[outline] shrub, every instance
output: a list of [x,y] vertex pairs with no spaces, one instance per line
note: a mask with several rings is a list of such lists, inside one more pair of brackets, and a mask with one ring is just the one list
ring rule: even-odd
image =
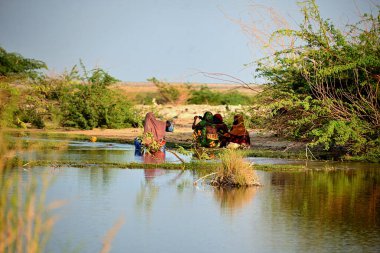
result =
[[189,103],[187,104],[198,104],[221,105],[245,105],[250,104],[251,99],[247,96],[243,95],[237,91],[233,91],[228,93],[223,93],[212,91],[208,86],[204,85],[198,90],[192,90],[190,91],[191,95],[187,102]]
[[44,69],[48,69],[45,63],[41,61],[33,59],[24,58],[24,57],[16,53],[9,53],[4,49],[0,46],[0,76],[21,75],[25,75],[29,77],[36,78],[39,74],[39,70]]
[[88,71],[82,66],[84,74],[80,75],[75,65],[70,72],[66,72],[61,76],[54,78],[41,75],[33,80],[27,79],[17,80],[18,85],[13,85],[12,78],[2,78],[0,85],[0,126],[16,126],[24,128],[30,126],[39,128],[63,126],[76,127],[84,129],[91,129],[95,127],[115,128],[134,127],[141,125],[142,118],[134,110],[132,106],[123,95],[116,91],[109,89],[108,86],[117,80],[101,69],[96,69]]
[[279,30],[272,34],[271,41],[278,39],[292,42],[286,47],[259,61],[258,68],[259,75],[266,78],[272,88],[272,96],[264,106],[268,111],[269,127],[276,130],[281,134],[311,141],[313,145],[322,145],[325,149],[338,148],[349,154],[360,155],[370,152],[378,152],[373,147],[374,140],[380,138],[380,105],[379,80],[380,63],[379,32],[380,23],[379,12],[375,15],[362,15],[360,23],[349,25],[350,31],[345,35],[328,20],[322,19],[317,5],[314,0],[307,0],[302,3],[301,11],[304,15],[304,22],[297,30],[285,29]]
[[135,127],[139,125],[139,120],[134,113],[131,105],[122,95],[115,91],[110,90],[105,87],[94,84],[86,85],[81,84],[75,86],[75,88],[70,92],[65,93],[61,99],[61,105],[63,113],[63,120],[62,124],[65,126],[78,127],[84,129],[91,129],[96,127],[117,128],[121,128],[134,126]]
[[168,83],[167,83],[160,81],[154,77],[151,78],[146,80],[151,82],[158,88],[159,94],[160,95],[157,99],[157,103],[162,104],[173,103],[177,101],[180,95],[180,93],[178,89],[172,85],[171,85]]
[[17,112],[17,102],[19,97],[19,93],[17,89],[15,88],[10,87],[10,85],[4,82],[0,82],[0,128],[13,126],[14,118],[14,114],[16,110]]

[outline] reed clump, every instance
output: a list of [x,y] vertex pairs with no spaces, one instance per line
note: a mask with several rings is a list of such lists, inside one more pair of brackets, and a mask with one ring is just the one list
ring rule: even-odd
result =
[[39,177],[30,172],[27,168],[22,159],[18,157],[22,152],[26,152],[38,146],[34,145],[26,145],[21,141],[12,139],[0,129],[0,252],[27,252],[32,253],[43,252],[57,217],[52,214],[52,210],[61,206],[64,202],[56,201],[46,205],[46,196],[47,190],[51,182],[50,178],[46,176]]
[[221,163],[217,170],[216,175],[211,181],[211,185],[215,186],[228,187],[237,187],[256,186],[260,185],[258,177],[253,168],[249,163],[244,160],[242,154],[233,150],[227,150],[220,154]]

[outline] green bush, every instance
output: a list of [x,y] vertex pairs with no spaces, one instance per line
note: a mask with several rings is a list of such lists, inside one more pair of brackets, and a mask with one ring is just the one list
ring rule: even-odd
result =
[[141,118],[137,117],[131,105],[122,94],[107,88],[106,87],[117,80],[110,76],[105,71],[96,69],[88,79],[87,77],[88,82],[78,84],[71,86],[67,86],[59,99],[60,101],[63,114],[63,118],[62,122],[63,126],[76,127],[83,129],[90,129],[98,127],[107,128],[116,128],[135,127],[139,126]]
[[21,75],[25,75],[34,78],[39,75],[39,70],[44,69],[48,69],[45,63],[41,61],[33,59],[28,59],[16,53],[9,53],[4,49],[0,46],[0,76]]
[[90,129],[98,127],[111,128],[121,128],[125,127],[136,126],[139,124],[133,113],[132,106],[127,101],[122,98],[121,94],[96,85],[77,85],[74,91],[66,93],[61,99],[63,112],[63,126],[78,127],[84,129]]
[[375,15],[363,15],[360,22],[349,26],[349,32],[345,34],[339,30],[328,20],[322,20],[318,8],[314,0],[307,0],[301,3],[304,23],[300,25],[298,30],[285,29],[276,31],[270,39],[280,38],[289,41],[297,41],[297,46],[291,46],[275,52],[273,55],[260,60],[257,70],[260,76],[268,79],[271,92],[262,106],[268,114],[267,118],[268,126],[281,134],[310,141],[312,146],[321,145],[327,150],[340,147],[350,155],[361,155],[374,152],[373,158],[379,155],[375,145],[380,137],[380,95],[379,91],[380,55],[380,11]]
[[198,90],[191,90],[190,93],[190,97],[187,102],[189,103],[187,104],[198,104],[221,105],[246,105],[250,104],[251,99],[247,96],[243,95],[237,91],[233,91],[228,93],[228,94],[212,91],[208,86],[204,85]]
[[137,104],[149,105],[153,105],[153,101],[155,100],[156,102],[159,95],[158,93],[140,93],[139,95],[138,93],[134,99],[134,102]]
[[19,91],[15,88],[13,88],[7,83],[0,81],[0,128],[6,127],[10,127],[14,125],[14,115],[17,110],[17,102],[19,98]]
[[80,75],[76,65],[71,70],[56,78],[52,78],[41,75],[33,79],[23,79],[22,84],[18,78],[17,83],[22,85],[14,86],[11,78],[3,78],[0,84],[0,126],[16,126],[24,128],[31,126],[39,128],[65,126],[89,129],[96,127],[113,128],[136,127],[141,125],[142,119],[135,111],[133,107],[121,93],[111,90],[108,86],[117,80],[101,69],[96,69],[88,71],[82,66],[84,75]]
[[159,95],[156,99],[157,103],[162,104],[173,103],[177,101],[179,97],[180,93],[178,89],[172,85],[171,85],[168,83],[167,83],[160,81],[154,77],[151,78],[146,80],[151,82],[158,88],[159,94]]

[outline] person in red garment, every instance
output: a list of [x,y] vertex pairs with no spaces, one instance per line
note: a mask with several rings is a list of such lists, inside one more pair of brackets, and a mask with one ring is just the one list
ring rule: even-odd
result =
[[227,138],[223,135],[226,134],[228,132],[228,128],[226,124],[224,123],[223,118],[221,114],[214,114],[213,119],[214,124],[217,130],[218,137],[220,142],[220,147],[225,147],[227,144],[228,138]]
[[244,123],[244,119],[242,115],[238,114],[234,116],[234,121],[230,131],[224,136],[228,137],[228,142],[232,143],[236,143],[242,146],[243,147],[249,147],[250,145],[250,139],[249,134],[245,127]]
[[[161,163],[165,161],[165,132],[173,132],[173,124],[169,121],[164,122],[164,121],[157,120],[152,112],[148,112],[146,115],[144,125],[144,134],[151,133],[154,141],[162,145],[160,149],[153,153],[149,154],[144,154],[143,159],[144,163]],[[143,141],[136,138],[135,141],[135,155],[139,155],[139,156],[143,155],[142,150]],[[144,139],[144,145],[149,145],[148,141],[152,139],[146,138],[148,139]]]
[[160,142],[164,140],[165,139],[165,135],[167,124],[167,123],[163,121],[157,120],[152,112],[148,112],[146,115],[144,125],[144,133],[148,133],[149,132],[153,134],[154,138],[157,142]]

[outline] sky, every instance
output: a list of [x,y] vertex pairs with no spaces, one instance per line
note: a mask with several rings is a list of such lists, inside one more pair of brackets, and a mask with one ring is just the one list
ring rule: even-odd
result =
[[[198,82],[207,83],[220,81],[204,76],[201,72],[222,73],[235,77],[249,83],[258,82],[253,78],[255,66],[247,67],[245,66],[263,56],[259,48],[253,45],[251,39],[234,20],[249,22],[251,18],[257,17],[255,11],[263,6],[273,8],[288,20],[291,25],[297,25],[302,19],[295,0],[259,0],[255,1],[243,0],[0,0],[0,46],[10,52],[16,52],[26,57],[44,61],[49,67],[48,74],[58,74],[78,63],[80,58],[88,69],[99,67],[107,71],[113,76],[123,81],[140,82],[152,77],[171,82]],[[358,14],[373,11],[376,4],[380,4],[380,0],[316,0],[323,17],[330,18],[337,26],[357,21]],[[262,28],[269,29],[270,23]]]

